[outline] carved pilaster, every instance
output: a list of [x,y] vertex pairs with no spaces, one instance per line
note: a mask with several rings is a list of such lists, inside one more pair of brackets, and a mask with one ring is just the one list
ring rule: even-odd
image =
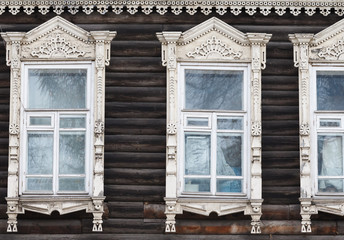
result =
[[262,215],[262,204],[263,200],[253,200],[252,198],[250,205],[247,206],[245,210],[245,215],[250,215],[252,219],[251,222],[251,234],[260,234],[261,232],[261,224],[260,219]]

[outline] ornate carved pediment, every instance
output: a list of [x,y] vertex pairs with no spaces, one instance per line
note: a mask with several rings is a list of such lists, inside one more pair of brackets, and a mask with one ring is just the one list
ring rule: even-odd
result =
[[210,213],[215,212],[216,212],[218,216],[226,215],[239,212],[245,211],[247,204],[246,202],[232,202],[229,201],[225,202],[199,202],[185,203],[183,202],[179,203],[183,211],[191,212],[196,213],[202,215],[209,216]]
[[344,37],[335,42],[331,45],[321,48],[317,54],[317,55],[320,59],[329,60],[344,60]]
[[242,51],[236,51],[230,47],[225,44],[227,43],[223,43],[221,39],[218,39],[214,36],[213,36],[205,42],[201,44],[201,46],[195,48],[194,52],[189,52],[185,55],[190,58],[207,59],[218,58],[239,59],[242,55]]

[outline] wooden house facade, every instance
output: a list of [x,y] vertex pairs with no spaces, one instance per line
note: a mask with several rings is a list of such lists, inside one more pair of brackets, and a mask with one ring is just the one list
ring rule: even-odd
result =
[[[312,113],[316,85],[310,83],[318,71],[326,75],[329,71],[344,72],[344,62],[341,57],[343,44],[342,40],[344,5],[341,0],[220,1],[140,1],[81,0],[77,1],[57,0],[8,0],[0,2],[0,29],[1,33],[0,58],[0,239],[188,239],[224,239],[283,240],[290,239],[335,240],[344,238],[344,188],[337,187],[335,193],[324,187],[328,182],[343,181],[343,173],[329,179],[320,169],[320,163],[325,164],[325,156],[314,158],[327,139],[313,137],[327,132],[320,127],[330,123],[330,136],[341,136],[342,131],[334,129],[337,120],[342,121],[342,108],[322,111],[319,106]],[[213,31],[222,47],[221,57],[195,58],[187,63],[214,68],[218,66],[234,70],[247,68],[247,105],[251,112],[247,114],[248,123],[247,170],[245,176],[249,192],[242,196],[222,196],[220,202],[215,193],[202,204],[190,194],[188,202],[179,201],[178,180],[173,184],[170,176],[175,176],[169,165],[181,150],[171,143],[180,127],[171,124],[171,96],[180,90],[177,85],[171,92],[170,79],[172,72],[179,82],[181,68],[173,67],[172,60],[179,66],[184,60],[182,54],[199,52],[204,39],[211,39]],[[20,60],[18,73],[22,82],[29,64],[84,64],[97,79],[90,88],[95,90],[89,101],[94,103],[94,115],[89,117],[92,128],[89,133],[90,179],[93,185],[88,192],[91,197],[81,199],[82,204],[76,206],[79,198],[65,194],[62,200],[48,194],[34,195],[30,201],[20,195],[30,188],[21,186],[24,178],[34,178],[20,170],[28,167],[20,164],[20,153],[28,150],[20,140],[20,132],[34,130],[20,126],[31,116],[39,116],[36,110],[26,112],[25,97],[16,91],[14,59]],[[52,59],[48,58],[40,47],[48,49],[48,44],[39,42],[50,32],[60,31],[74,37],[66,40],[65,46],[73,49],[64,55],[49,53]],[[50,116],[84,114],[88,120],[88,113],[80,110],[73,112],[44,113]],[[178,118],[189,115],[175,107]],[[333,168],[343,169],[343,161],[338,160]],[[20,112],[16,124],[12,125],[14,112]],[[219,114],[240,116],[241,112],[223,113]],[[13,161],[18,161],[17,171],[13,170]],[[17,96],[16,110],[13,104],[13,96]],[[229,51],[231,56],[224,55],[222,51]],[[256,59],[260,61],[256,69],[254,65]],[[176,191],[175,199],[169,194]],[[13,200],[16,210],[11,210]],[[74,173],[73,178],[82,176]],[[14,138],[20,142],[16,146]],[[171,210],[175,205],[179,210]]]

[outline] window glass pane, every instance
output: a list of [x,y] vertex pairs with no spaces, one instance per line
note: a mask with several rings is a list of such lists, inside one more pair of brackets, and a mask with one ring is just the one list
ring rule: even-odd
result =
[[217,139],[217,175],[234,176],[241,176],[242,174],[242,135],[224,134],[218,134]]
[[185,105],[186,109],[204,109],[227,110],[243,110],[243,71],[215,70],[193,70],[189,69],[185,71]]
[[32,117],[31,115],[30,120],[30,125],[33,126],[51,126],[51,117]]
[[60,132],[59,155],[59,174],[85,174],[85,132]]
[[334,192],[343,192],[343,179],[328,179],[324,180],[322,179],[318,181],[318,184],[319,192],[327,192],[325,193]]
[[227,118],[223,117],[219,117],[217,120],[217,128],[221,130],[242,130],[243,128],[243,118],[241,117],[231,117]]
[[341,119],[320,119],[320,127],[340,127],[341,125]]
[[52,191],[52,178],[27,178],[27,190],[30,191]]
[[185,136],[185,175],[210,175],[210,135],[203,135],[191,133],[187,133]]
[[185,181],[185,189],[183,189],[187,192],[210,192],[210,179],[202,179],[186,178]]
[[83,177],[60,177],[59,180],[59,191],[85,191],[85,178]]
[[208,118],[203,118],[199,117],[201,118],[193,117],[187,117],[187,126],[208,126]]
[[343,146],[342,142],[343,140],[343,136],[333,135],[318,135],[318,172],[319,176],[343,176]]
[[317,110],[344,110],[344,72],[338,71],[317,71]]
[[53,133],[49,132],[28,132],[28,149],[27,162],[28,166],[27,173],[30,174],[52,174],[53,168]]
[[36,108],[53,109],[71,109],[86,108],[86,93],[87,73],[87,69],[29,69],[28,73],[29,75],[29,108],[38,109]]
[[217,192],[232,192],[238,193],[242,192],[242,180],[231,180],[221,179],[217,179]]
[[61,116],[60,121],[60,128],[85,128],[85,124],[86,120],[85,116]]

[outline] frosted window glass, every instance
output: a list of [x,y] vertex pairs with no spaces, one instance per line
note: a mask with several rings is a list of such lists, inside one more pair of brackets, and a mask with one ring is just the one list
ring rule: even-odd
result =
[[242,135],[224,134],[218,134],[217,139],[217,175],[228,176],[242,176],[242,171]]
[[230,180],[218,179],[217,182],[217,192],[224,192],[222,193],[229,192],[227,193],[232,192],[238,193],[242,192],[242,180]]
[[187,126],[203,126],[207,127],[208,125],[208,118],[203,118],[191,117],[187,117]]
[[242,110],[243,106],[243,71],[209,70],[195,70],[189,69],[185,71],[185,103],[186,109],[198,109],[231,110]]
[[185,137],[185,175],[210,175],[210,135],[186,134]]
[[85,172],[85,132],[60,132],[59,145],[59,174],[84,174]]
[[317,110],[344,110],[344,72],[338,71],[318,71],[317,74]]
[[50,126],[51,124],[51,117],[30,117],[30,125],[33,126]]
[[62,191],[85,191],[85,178],[81,177],[60,177],[59,180],[59,190]]
[[87,69],[29,69],[28,73],[29,79],[29,108],[34,109],[80,109],[86,108],[86,93],[87,73]]
[[53,134],[48,132],[36,132],[32,133],[28,133],[28,155],[27,153],[28,161],[27,159],[28,167],[28,174],[52,174],[53,168]]
[[82,115],[80,116],[72,116],[74,117],[68,116],[61,116],[60,121],[60,127],[63,128],[85,128],[86,119],[84,115],[83,117]]
[[52,191],[52,178],[27,178],[27,190],[30,191]]
[[185,189],[183,189],[187,192],[210,192],[210,179],[204,179],[200,178],[194,179],[196,178],[186,178],[185,181]]
[[343,192],[343,179],[328,179],[324,180],[319,180],[318,183],[319,188],[319,192],[328,192],[326,193],[333,192]]
[[223,130],[242,130],[243,128],[243,119],[239,117],[231,117],[227,118],[223,117],[219,117],[217,120],[217,128]]

